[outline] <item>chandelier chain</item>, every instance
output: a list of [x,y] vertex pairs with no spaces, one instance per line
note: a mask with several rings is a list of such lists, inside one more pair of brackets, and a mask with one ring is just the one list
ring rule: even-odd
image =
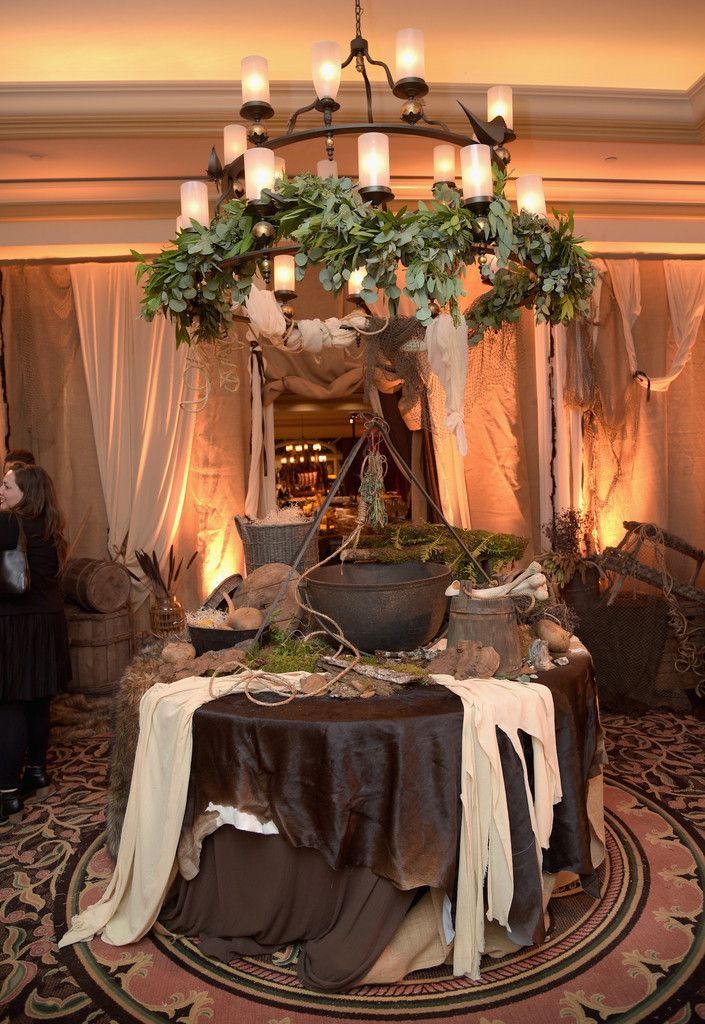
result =
[[359,38],[361,37],[361,23],[362,9],[361,0],[355,0],[355,13],[356,33],[356,37]]

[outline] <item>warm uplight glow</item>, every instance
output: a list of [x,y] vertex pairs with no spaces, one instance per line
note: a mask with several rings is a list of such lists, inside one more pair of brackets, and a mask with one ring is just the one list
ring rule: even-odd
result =
[[508,86],[495,86],[488,89],[487,98],[487,118],[489,122],[496,117],[501,116],[509,129],[513,129],[513,97],[512,88]]
[[241,64],[242,98],[243,104],[250,102],[270,102],[270,96],[267,59],[261,56],[251,55],[242,59]]
[[454,146],[450,144],[441,144],[435,146],[433,151],[434,173],[434,182],[454,182],[456,173],[456,150]]
[[362,282],[367,274],[366,267],[363,266],[351,272],[347,285],[348,289],[348,293],[350,297],[356,296],[360,294],[362,290]]
[[386,135],[376,132],[362,133],[358,138],[358,178],[360,187],[390,187],[389,141]]
[[243,125],[237,124],[224,125],[224,157],[226,165],[230,163],[242,155],[247,148],[247,138],[246,129]]
[[273,188],[275,177],[275,160],[273,151],[265,147],[250,148],[244,154],[245,188],[247,200],[258,202],[261,198],[262,189]]
[[317,176],[323,179],[328,178],[338,177],[338,166],[336,161],[325,159],[317,162]]
[[530,213],[541,215],[545,217],[547,213],[542,176],[535,174],[519,176],[516,180],[516,192],[518,211],[525,210]]
[[191,218],[206,227],[210,223],[207,185],[200,181],[187,181],[182,184],[180,189],[181,203],[181,215],[184,219],[186,224],[190,226]]
[[286,165],[284,157],[275,157],[274,162],[274,174],[275,180],[282,179],[286,176]]
[[333,41],[321,41],[314,44],[311,51],[313,84],[317,95],[319,99],[329,98],[335,100],[340,84],[342,56],[342,50],[339,44]]
[[180,214],[176,219],[176,223],[175,225],[177,233],[183,230],[190,228],[190,222]]
[[295,291],[295,260],[293,255],[280,255],[275,257],[274,264],[274,291]]
[[493,194],[493,188],[491,162],[491,151],[489,146],[477,144],[472,144],[461,149],[462,191],[464,200],[479,199],[491,199]]
[[405,78],[425,78],[424,39],[422,30],[410,28],[396,32],[396,81]]

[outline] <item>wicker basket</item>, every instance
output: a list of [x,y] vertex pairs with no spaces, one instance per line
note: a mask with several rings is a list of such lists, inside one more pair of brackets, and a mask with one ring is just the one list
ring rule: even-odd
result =
[[[241,516],[235,516],[236,525],[243,543],[247,572],[250,573],[261,566],[272,563],[280,563],[292,565],[300,549],[311,526],[311,520],[302,523],[286,524],[261,525]],[[297,568],[300,573],[317,564],[319,560],[317,536],[314,536],[307,546]]]

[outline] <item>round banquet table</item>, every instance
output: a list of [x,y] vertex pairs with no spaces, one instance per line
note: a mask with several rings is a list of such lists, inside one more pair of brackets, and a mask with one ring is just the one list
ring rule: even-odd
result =
[[[192,862],[191,881],[178,878],[163,919],[173,931],[212,933],[211,951],[225,960],[236,953],[268,952],[286,939],[311,938],[311,929],[336,930],[307,919],[298,937],[296,915],[309,910],[315,891],[305,894],[306,886],[335,889],[338,911],[348,897],[360,913],[358,932],[375,936],[358,955],[356,969],[336,974],[336,984],[328,985],[310,969],[301,979],[310,986],[342,988],[356,983],[420,891],[430,886],[454,898],[462,811],[460,798],[463,707],[458,697],[440,685],[414,685],[391,697],[350,700],[322,697],[299,699],[285,705],[260,707],[241,694],[225,696],[202,706],[194,715],[191,775],[184,831]],[[569,664],[538,675],[552,693],[563,799],[556,807],[549,849],[544,852],[543,871],[571,871],[579,876],[584,890],[596,898],[599,893],[590,854],[590,829],[586,801],[588,780],[601,771],[601,733],[591,658],[585,651],[571,653]],[[509,917],[513,936],[523,945],[544,940],[541,885],[521,763],[507,736],[497,731],[509,809],[515,893]],[[237,808],[280,834],[261,836],[217,827],[216,808]],[[301,899],[281,935],[264,926],[253,905],[270,920],[282,913],[281,904],[294,889]],[[209,928],[208,921],[221,912],[229,886],[233,892],[230,914],[243,920]],[[531,783],[531,741],[524,748]],[[373,922],[368,915],[376,899],[379,913]],[[207,845],[216,841],[224,844],[218,853]],[[344,877],[348,888],[340,893],[336,887]],[[205,891],[219,893],[204,904]],[[348,948],[356,945],[347,932]]]

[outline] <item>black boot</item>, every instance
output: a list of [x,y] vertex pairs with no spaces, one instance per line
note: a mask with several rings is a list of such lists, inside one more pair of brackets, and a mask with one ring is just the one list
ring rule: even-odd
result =
[[45,794],[49,787],[49,780],[46,774],[43,766],[36,766],[28,765],[25,769],[23,777],[20,786],[20,797],[25,798],[37,794],[41,796]]
[[22,819],[23,803],[19,795],[19,791],[16,789],[10,791],[0,792],[0,825],[4,825],[8,822],[16,822]]

